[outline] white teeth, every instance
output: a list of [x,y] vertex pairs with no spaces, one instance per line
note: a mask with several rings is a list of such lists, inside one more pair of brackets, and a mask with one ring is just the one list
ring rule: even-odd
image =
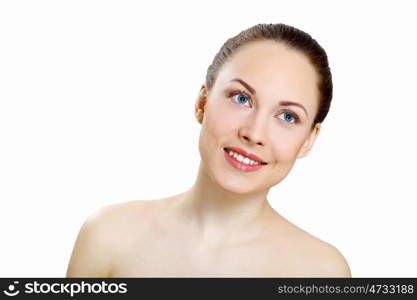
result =
[[230,150],[229,149],[228,154],[231,156],[240,162],[241,162],[248,165],[258,165],[259,163],[250,159],[247,157],[245,157],[240,154],[238,154]]

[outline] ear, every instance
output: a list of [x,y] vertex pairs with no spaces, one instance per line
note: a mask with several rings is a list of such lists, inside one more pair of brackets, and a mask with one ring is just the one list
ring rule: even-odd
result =
[[299,151],[297,158],[301,158],[306,156],[310,151],[319,133],[321,128],[321,124],[319,123],[317,123],[311,131],[307,137],[303,145]]
[[207,102],[207,89],[206,84],[203,84],[200,89],[199,93],[196,100],[195,106],[195,110],[194,112],[197,120],[201,125],[203,120],[204,114],[205,106]]

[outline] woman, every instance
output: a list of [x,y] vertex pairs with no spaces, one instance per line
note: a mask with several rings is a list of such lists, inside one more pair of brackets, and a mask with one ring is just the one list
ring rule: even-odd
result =
[[242,32],[225,43],[208,69],[205,83],[201,87],[195,106],[196,119],[202,125],[199,142],[201,161],[195,184],[187,191],[164,199],[149,201],[131,201],[102,208],[85,221],[78,236],[67,271],[68,277],[351,277],[350,269],[342,254],[333,246],[309,234],[288,221],[271,207],[267,199],[270,188],[284,179],[297,159],[306,156],[311,149],[329,109],[332,96],[332,81],[326,53],[309,35],[293,27],[282,24],[259,24]]

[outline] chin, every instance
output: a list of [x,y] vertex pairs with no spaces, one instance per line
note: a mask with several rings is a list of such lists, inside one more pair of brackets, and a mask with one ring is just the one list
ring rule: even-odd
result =
[[229,182],[225,184],[224,183],[219,185],[225,190],[231,193],[242,195],[254,193],[257,190],[252,187],[247,187],[249,186],[244,187],[242,184],[236,183],[231,183]]
[[260,191],[268,188],[264,186],[261,186],[255,181],[239,177],[240,176],[227,175],[227,173],[223,173],[221,174],[217,174],[213,175],[215,182],[223,189],[231,193],[242,195],[256,193],[260,192]]

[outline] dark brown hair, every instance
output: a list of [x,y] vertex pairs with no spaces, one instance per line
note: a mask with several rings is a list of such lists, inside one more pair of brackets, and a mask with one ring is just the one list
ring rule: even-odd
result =
[[329,110],[332,98],[333,89],[332,78],[327,56],[325,51],[318,43],[318,42],[305,32],[291,26],[280,23],[278,24],[259,24],[251,27],[241,32],[237,35],[227,40],[223,45],[215,56],[212,63],[208,68],[206,76],[206,83],[208,91],[213,87],[219,71],[223,65],[233,54],[238,48],[250,42],[265,40],[272,40],[286,45],[306,55],[319,76],[318,90],[320,95],[319,104],[319,109],[312,125],[312,129],[315,124],[323,122]]

